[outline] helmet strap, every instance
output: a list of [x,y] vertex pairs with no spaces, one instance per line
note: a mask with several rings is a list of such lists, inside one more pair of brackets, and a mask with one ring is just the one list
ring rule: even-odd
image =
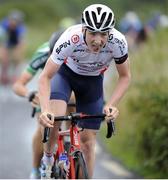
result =
[[86,38],[86,30],[88,29],[84,29],[83,37],[86,45],[87,45]]

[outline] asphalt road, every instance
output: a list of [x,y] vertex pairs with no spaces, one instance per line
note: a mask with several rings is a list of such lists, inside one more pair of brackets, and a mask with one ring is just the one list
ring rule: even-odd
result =
[[[31,167],[32,158],[31,153],[31,140],[36,127],[36,120],[30,117],[31,111],[31,106],[25,99],[15,96],[10,87],[2,87],[1,85],[0,90],[0,179],[25,179],[29,178]],[[108,154],[104,153],[104,149],[97,143],[96,150],[96,164],[94,174],[94,178],[99,179],[111,179],[116,178],[114,179],[123,178],[121,179],[136,177],[117,162]]]

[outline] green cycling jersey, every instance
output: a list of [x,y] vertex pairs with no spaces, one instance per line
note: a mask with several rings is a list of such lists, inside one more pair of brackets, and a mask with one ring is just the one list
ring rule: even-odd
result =
[[46,42],[41,45],[35,52],[32,57],[30,62],[26,68],[26,71],[30,73],[34,76],[37,72],[38,70],[43,69],[45,65],[48,58],[49,58],[50,54],[54,47],[55,43],[59,38],[63,32],[64,30],[65,29],[60,29],[60,30],[53,33],[49,40],[49,41]]
[[36,51],[33,55],[31,60],[27,67],[26,66],[26,71],[30,73],[34,76],[37,72],[38,70],[43,69],[48,58],[50,54],[49,42],[46,42],[42,44]]

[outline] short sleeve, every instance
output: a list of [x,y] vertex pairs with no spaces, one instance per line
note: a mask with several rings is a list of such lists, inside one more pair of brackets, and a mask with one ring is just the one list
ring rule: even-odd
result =
[[74,43],[72,43],[71,39],[72,33],[67,29],[60,37],[56,43],[53,50],[51,55],[50,57],[53,61],[54,62],[57,64],[61,65],[67,57],[69,57],[73,51],[75,47],[74,48]]

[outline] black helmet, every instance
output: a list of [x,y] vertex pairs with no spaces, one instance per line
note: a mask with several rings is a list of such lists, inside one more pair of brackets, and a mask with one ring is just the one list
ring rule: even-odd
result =
[[56,42],[59,38],[63,32],[63,30],[59,30],[61,31],[54,32],[51,36],[49,40],[49,43],[50,53],[52,53],[54,46]]

